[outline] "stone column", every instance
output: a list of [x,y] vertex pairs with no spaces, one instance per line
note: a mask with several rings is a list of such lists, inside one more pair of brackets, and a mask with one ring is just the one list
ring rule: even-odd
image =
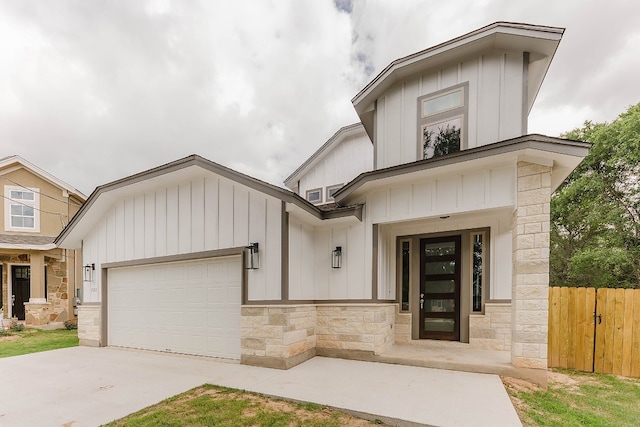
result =
[[517,208],[514,214],[513,245],[512,328],[512,340],[511,359],[514,366],[519,367],[547,369],[548,310],[550,204],[551,188],[551,167],[525,162],[517,162]]

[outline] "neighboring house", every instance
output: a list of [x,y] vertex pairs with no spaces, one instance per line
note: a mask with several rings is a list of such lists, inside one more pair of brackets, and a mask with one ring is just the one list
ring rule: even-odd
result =
[[275,187],[194,155],[97,188],[56,242],[62,247],[83,250],[84,263],[96,269],[84,286],[84,302],[78,313],[81,344],[119,346],[240,359],[242,363],[288,368],[318,354],[345,358],[384,353],[392,344],[431,340],[460,341],[467,347],[508,351],[515,367],[546,368],[548,296],[549,216],[550,194],[586,156],[589,144],[527,133],[527,117],[563,33],[563,29],[523,24],[497,23],[391,63],[352,100],[362,123],[343,128],[285,181],[291,191]]
[[2,317],[26,320],[26,325],[39,325],[75,319],[74,308],[75,285],[79,271],[76,267],[80,253],[74,250],[57,248],[54,244],[55,238],[78,210],[86,198],[81,192],[17,155],[0,159],[0,183],[2,187],[3,208],[0,212],[0,264]]

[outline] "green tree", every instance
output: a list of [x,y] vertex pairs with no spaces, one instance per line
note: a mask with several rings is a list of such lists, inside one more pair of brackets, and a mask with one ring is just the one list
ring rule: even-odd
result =
[[584,127],[565,133],[564,138],[591,142],[593,146],[585,159],[554,194],[551,201],[551,239],[550,282],[554,286],[640,287],[640,104],[630,108],[611,123],[599,123],[585,122]]

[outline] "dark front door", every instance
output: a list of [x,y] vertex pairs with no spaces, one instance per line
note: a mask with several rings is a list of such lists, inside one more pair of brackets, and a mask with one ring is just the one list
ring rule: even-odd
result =
[[30,297],[30,266],[14,266],[12,268],[12,297],[13,301],[12,308],[12,315],[20,320],[25,320],[25,308],[24,303],[28,302]]
[[451,236],[441,238],[421,239],[420,244],[421,256],[420,281],[420,339],[460,340],[460,261],[461,257],[460,250],[461,236]]

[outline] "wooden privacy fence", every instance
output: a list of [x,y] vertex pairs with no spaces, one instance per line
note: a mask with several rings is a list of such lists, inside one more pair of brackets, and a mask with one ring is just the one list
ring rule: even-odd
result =
[[550,287],[549,296],[549,323],[548,366],[591,372],[608,373],[631,377],[640,377],[640,289],[584,288]]

